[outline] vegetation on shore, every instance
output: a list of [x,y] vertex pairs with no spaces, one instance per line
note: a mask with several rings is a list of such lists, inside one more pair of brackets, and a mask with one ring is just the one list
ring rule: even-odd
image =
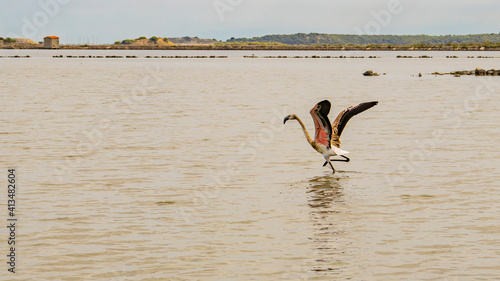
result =
[[460,35],[442,35],[438,36],[424,35],[364,35],[344,34],[296,33],[298,34],[276,35],[267,35],[259,37],[247,38],[231,38],[225,42],[260,42],[267,43],[276,42],[289,45],[320,45],[324,44],[331,45],[379,45],[383,44],[392,45],[420,45],[418,44],[433,45],[461,44],[484,43],[500,43],[500,33]]
[[11,43],[15,43],[16,41],[17,40],[7,37],[6,38],[0,37],[0,42],[1,40],[4,44]]

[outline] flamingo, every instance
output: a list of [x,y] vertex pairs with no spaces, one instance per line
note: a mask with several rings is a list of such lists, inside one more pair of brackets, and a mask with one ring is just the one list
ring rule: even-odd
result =
[[[349,107],[341,112],[340,113],[331,125],[328,116],[332,104],[327,100],[323,100],[317,104],[311,109],[310,113],[313,119],[315,127],[315,138],[313,140],[307,131],[305,125],[297,115],[293,114],[286,116],[284,120],[284,124],[289,120],[297,120],[302,128],[305,136],[310,145],[319,153],[322,154],[326,162],[323,165],[323,167],[329,164],[332,169],[333,173],[336,173],[331,161],[337,161],[348,162],[351,160],[344,154],[348,154],[350,152],[340,149],[340,136],[348,121],[354,116],[378,104],[378,101],[367,102]],[[339,156],[344,159],[337,159],[331,160],[329,159],[334,156]]]

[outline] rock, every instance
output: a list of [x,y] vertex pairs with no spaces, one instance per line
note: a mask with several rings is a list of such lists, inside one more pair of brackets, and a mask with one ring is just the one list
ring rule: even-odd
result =
[[455,74],[462,75],[470,75],[470,71],[464,70],[462,71],[455,71],[450,73],[450,74],[455,75]]
[[475,71],[475,75],[478,76],[485,76],[487,72],[486,71],[486,70],[480,68],[476,68]]
[[367,70],[369,71],[366,71],[362,74],[365,76],[379,76],[379,74],[377,73],[375,73],[371,70]]
[[486,76],[500,76],[500,70],[493,69],[487,70],[481,68],[477,68],[474,70],[469,71],[467,70],[457,71],[453,71],[449,73],[446,73],[434,72],[430,74],[435,75],[441,75],[450,74],[456,76],[454,77],[459,77],[463,75],[467,75]]

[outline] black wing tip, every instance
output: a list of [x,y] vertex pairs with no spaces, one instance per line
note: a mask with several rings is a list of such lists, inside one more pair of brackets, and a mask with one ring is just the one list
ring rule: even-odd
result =
[[378,104],[378,101],[370,101],[372,102],[368,102],[362,103],[355,107],[358,107],[363,110],[361,112],[373,107]]
[[323,100],[317,104],[319,107],[319,113],[325,117],[327,118],[328,115],[330,111],[331,107],[331,103],[327,100]]
[[327,107],[330,108],[331,106],[331,102],[328,100],[325,100],[318,102],[318,106],[319,105],[323,107]]

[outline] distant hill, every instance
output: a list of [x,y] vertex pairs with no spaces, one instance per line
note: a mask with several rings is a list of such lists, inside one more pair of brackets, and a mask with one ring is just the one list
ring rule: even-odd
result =
[[0,44],[19,44],[34,45],[39,44],[29,39],[19,38],[13,38],[5,37],[7,38],[0,37]]
[[39,43],[33,41],[33,40],[21,38],[15,38],[13,39],[17,42],[14,43],[21,44],[28,44],[35,45]]
[[127,39],[120,41],[116,41],[114,45],[126,45],[134,47],[141,46],[156,46],[160,47],[180,45],[209,45],[217,43],[218,41],[214,39],[201,39],[197,37],[191,37],[167,38],[168,37],[163,38],[154,36],[149,39],[145,37],[141,37],[134,39]]
[[428,44],[459,44],[482,43],[487,42],[496,43],[500,42],[500,33],[482,34],[458,35],[443,35],[439,36],[421,35],[364,35],[344,34],[296,33],[298,34],[280,35],[267,35],[259,37],[247,38],[231,38],[225,42],[260,42],[267,43],[276,42],[291,45],[311,45],[320,44],[337,45],[354,44],[358,45],[377,44],[405,45]]
[[121,41],[117,41],[113,44],[118,45],[125,45],[137,47],[151,47],[155,46],[159,47],[170,46],[174,46],[175,44],[169,41],[168,38],[164,38],[152,36],[151,38],[141,37],[134,39],[126,39]]
[[167,46],[172,46],[176,45],[166,39],[166,41],[162,38],[157,38],[156,40],[146,39],[140,39],[133,41],[135,42],[130,43],[130,46],[156,46],[160,47]]
[[213,39],[201,39],[197,37],[189,37],[185,36],[187,37],[173,38],[168,38],[168,40],[175,44],[180,45],[205,45],[214,44],[218,42],[217,40]]

